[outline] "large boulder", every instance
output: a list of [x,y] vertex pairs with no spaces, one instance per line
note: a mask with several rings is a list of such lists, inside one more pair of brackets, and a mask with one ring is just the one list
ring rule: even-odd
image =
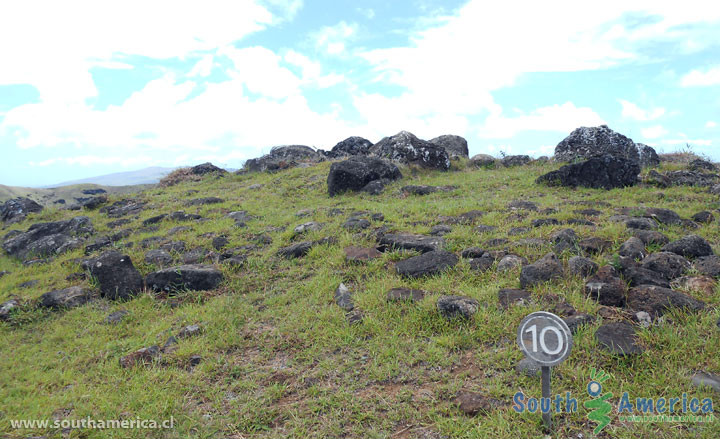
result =
[[563,276],[564,270],[557,257],[554,253],[549,253],[534,263],[523,267],[520,276],[520,285],[521,289],[525,289],[529,287],[549,281]]
[[714,253],[710,244],[703,238],[697,235],[691,234],[669,243],[662,247],[662,251],[674,253],[684,257],[692,259],[700,257],[712,256]]
[[192,167],[189,171],[194,175],[198,175],[215,174],[222,175],[227,174],[227,171],[214,165],[209,162],[208,162]]
[[396,135],[384,138],[370,148],[371,153],[383,158],[385,158],[405,164],[416,164],[428,168],[446,170],[450,169],[450,161],[449,156],[443,147],[418,138],[414,135],[406,131],[402,131]]
[[65,289],[52,291],[44,294],[39,298],[39,305],[42,307],[56,309],[66,308],[66,309],[78,307],[89,301],[95,297],[95,293],[91,290],[79,286],[75,286]]
[[598,157],[593,157],[583,162],[564,165],[559,169],[540,176],[535,182],[544,183],[553,186],[583,187],[609,189],[632,186],[637,183],[640,170],[639,162],[624,159],[609,155]]
[[627,137],[610,129],[607,125],[602,125],[597,127],[581,127],[576,129],[567,137],[558,144],[555,149],[555,160],[569,162],[577,160],[582,160],[609,155],[621,161],[627,161],[638,164],[640,160],[640,155],[637,147],[633,141]]
[[372,146],[372,142],[364,138],[357,136],[352,136],[336,144],[327,154],[328,157],[333,158],[337,158],[351,156],[359,156],[357,155],[365,156],[369,154],[370,147]]
[[467,141],[463,137],[455,135],[442,135],[430,140],[429,142],[442,147],[446,151],[450,158],[460,157],[469,158],[469,153]]
[[300,145],[290,145],[286,146],[279,146],[273,147],[269,153],[259,158],[247,160],[244,165],[243,170],[250,172],[260,172],[280,170],[296,166],[301,163],[316,163],[324,160],[324,156],[308,146]]
[[640,143],[636,144],[639,156],[639,162],[642,168],[655,167],[660,165],[660,159],[654,148],[647,145]]
[[379,180],[394,180],[402,178],[402,174],[396,165],[381,159],[369,157],[356,156],[341,162],[332,163],[327,180],[329,196],[333,196],[346,191],[360,191],[372,182]]
[[114,250],[111,250],[104,253],[97,258],[88,261],[87,266],[91,275],[97,279],[100,287],[100,292],[102,296],[112,300],[131,298],[142,292],[144,285],[142,276],[133,264],[129,256],[120,253]]
[[67,220],[34,224],[24,233],[14,234],[2,243],[2,248],[10,255],[20,259],[24,259],[30,256],[43,257],[52,256],[81,246],[83,237],[95,232],[89,217],[80,216]]
[[419,278],[439,274],[446,270],[455,266],[458,262],[458,258],[455,254],[441,250],[436,251],[432,251],[397,262],[395,266],[397,273],[402,276],[408,278]]
[[23,197],[19,197],[14,199],[11,199],[0,205],[0,221],[6,224],[11,224],[23,221],[29,213],[37,213],[43,210],[43,206],[28,198]]
[[224,278],[222,273],[211,265],[182,265],[182,266],[167,268],[149,274],[146,278],[146,283],[149,288],[155,291],[160,291],[175,292],[186,289],[189,290],[211,290],[217,288]]
[[634,311],[646,311],[653,319],[662,315],[671,308],[679,308],[696,312],[705,308],[706,304],[686,294],[663,287],[651,285],[642,285],[631,289],[628,293],[627,306]]

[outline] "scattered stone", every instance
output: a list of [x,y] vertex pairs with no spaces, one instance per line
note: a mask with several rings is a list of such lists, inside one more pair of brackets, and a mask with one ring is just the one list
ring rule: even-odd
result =
[[659,232],[651,230],[632,229],[631,232],[633,236],[638,238],[646,245],[664,245],[670,242],[666,236]]
[[573,229],[563,229],[559,231],[554,232],[551,236],[551,241],[555,244],[555,253],[561,253],[564,251],[573,251],[577,250],[578,237],[576,233]]
[[590,276],[596,272],[598,268],[598,265],[590,259],[580,256],[575,256],[570,258],[568,262],[568,268],[571,274],[582,277],[586,277]]
[[450,225],[468,224],[472,224],[484,215],[484,212],[479,210],[470,210],[472,211],[465,212],[455,216],[441,216],[437,219],[442,223]]
[[703,238],[697,235],[688,235],[680,239],[669,243],[661,249],[665,252],[671,252],[692,259],[707,256],[712,256],[714,253],[709,243]]
[[345,255],[348,262],[363,262],[371,260],[378,258],[382,256],[381,252],[374,248],[368,248],[353,246],[344,248]]
[[702,257],[695,260],[694,263],[694,268],[700,273],[704,275],[716,278],[720,276],[720,257],[714,255],[712,256]]
[[714,216],[711,212],[707,211],[702,211],[695,214],[691,217],[692,220],[698,223],[710,223],[714,221]]
[[586,226],[595,227],[596,225],[595,223],[586,219],[582,218],[571,218],[566,221],[566,224],[571,225]]
[[334,294],[335,301],[337,305],[346,311],[351,311],[355,308],[352,300],[352,294],[348,288],[341,282]]
[[439,274],[448,269],[454,267],[458,261],[456,254],[441,250],[428,252],[400,261],[395,266],[396,270],[399,275],[410,278],[417,278]]
[[540,219],[536,219],[531,222],[532,226],[535,227],[540,227],[548,225],[559,225],[560,221],[555,218],[544,218]]
[[6,235],[1,247],[10,255],[19,259],[26,259],[30,256],[41,257],[47,257],[57,255],[69,250],[81,247],[82,243],[81,238],[95,232],[89,217],[81,216],[67,220],[34,224],[25,232],[14,233],[10,236]]
[[461,392],[455,399],[456,404],[458,404],[461,411],[465,414],[471,416],[475,416],[481,413],[486,414],[494,411],[503,406],[503,402],[497,399],[486,396],[478,393],[470,392]]
[[683,257],[674,253],[663,251],[651,254],[642,260],[640,267],[657,272],[667,279],[671,280],[681,276],[692,266],[689,261]]
[[243,167],[243,171],[248,172],[263,172],[276,171],[286,169],[304,164],[308,164],[317,163],[324,160],[324,156],[308,146],[302,145],[288,145],[286,146],[276,146],[271,149],[270,153],[258,158],[247,160]]
[[501,309],[506,309],[513,305],[524,305],[529,301],[531,297],[531,293],[527,291],[523,290],[515,289],[500,289],[498,293],[498,298]]
[[129,311],[125,310],[120,310],[113,312],[107,316],[106,317],[104,321],[105,324],[116,324],[120,322],[127,316],[130,314]]
[[631,237],[626,241],[622,244],[618,252],[619,255],[633,259],[642,259],[647,256],[647,252],[645,248],[645,244],[639,238],[635,237]]
[[113,242],[111,238],[106,236],[102,236],[95,239],[93,243],[86,246],[84,250],[85,255],[88,255],[94,252],[109,246],[112,245]]
[[105,297],[111,300],[116,300],[120,299],[125,300],[133,297],[142,292],[143,288],[143,278],[133,264],[129,256],[125,255],[113,250],[109,250],[96,258],[88,261],[87,266],[90,273],[99,283],[101,296]]
[[285,247],[279,249],[277,254],[286,258],[299,258],[304,256],[308,254],[311,249],[314,245],[314,242],[310,241],[305,241]]
[[42,295],[39,299],[39,304],[41,307],[57,309],[65,308],[68,309],[80,306],[86,303],[95,297],[95,293],[89,289],[78,286],[68,288],[49,292]]
[[10,299],[0,304],[0,320],[9,320],[14,309],[18,309],[20,305],[18,300],[14,299]]
[[497,228],[496,226],[484,225],[479,225],[475,227],[475,232],[480,233],[487,233],[495,231]]
[[360,155],[364,156],[369,154],[372,143],[368,140],[358,136],[352,136],[336,144],[328,153],[328,157],[333,158],[339,158],[351,156],[356,156]]
[[[357,156],[341,162],[333,163],[331,166],[327,181],[328,187],[328,192],[331,197],[346,191],[360,191],[367,187],[370,183],[382,180],[392,181],[403,177],[397,166],[389,162],[378,158]],[[380,184],[380,192],[385,184]]]
[[163,219],[167,218],[168,214],[159,214],[161,215],[154,216],[147,219],[142,222],[143,226],[147,226],[161,222]]
[[511,236],[519,235],[527,233],[530,229],[526,227],[513,227],[508,231],[508,235]]
[[93,210],[98,208],[102,205],[106,203],[108,199],[106,195],[98,195],[100,196],[90,197],[86,199],[82,198],[76,198],[79,202],[80,207],[89,210]]
[[444,225],[436,225],[431,228],[430,235],[435,236],[442,236],[452,232],[452,228],[450,226]]
[[402,191],[408,194],[417,195],[421,196],[426,195],[437,192],[450,192],[459,188],[456,186],[438,186],[416,185],[409,185],[401,188]]
[[196,324],[191,324],[193,325],[188,325],[180,329],[177,335],[177,339],[183,339],[193,337],[202,334],[202,328]]
[[161,267],[166,266],[171,264],[173,260],[172,256],[165,250],[155,249],[156,250],[151,250],[145,253],[145,263],[156,265]]
[[691,161],[688,165],[688,169],[692,171],[709,171],[714,172],[719,169],[711,162],[700,158],[698,158]]
[[469,164],[477,168],[494,168],[496,163],[496,159],[490,155],[484,154],[478,154],[469,159]]
[[204,163],[190,168],[190,173],[194,175],[199,175],[203,176],[208,174],[212,174],[223,175],[227,174],[227,171],[214,165],[209,162]]
[[463,137],[455,135],[442,135],[432,139],[429,142],[443,148],[451,159],[461,157],[468,158],[469,154],[467,141]]
[[523,267],[520,276],[520,288],[525,289],[532,286],[558,278],[563,277],[563,269],[556,256],[554,253],[549,253],[534,263]]
[[706,386],[712,388],[716,392],[720,392],[720,375],[712,374],[705,372],[701,371],[694,374],[691,379],[691,383],[697,387],[702,387]]
[[578,244],[581,250],[587,254],[591,254],[592,255],[601,253],[608,249],[612,246],[612,243],[608,240],[597,237],[592,237],[585,239],[581,240]]
[[623,271],[623,275],[631,287],[642,285],[653,285],[666,288],[670,288],[670,284],[663,274],[640,267],[629,267]]
[[220,236],[213,238],[212,243],[213,248],[218,251],[219,251],[229,244],[229,241],[227,237],[223,236]]
[[371,225],[370,221],[364,218],[356,217],[351,217],[341,226],[344,228],[350,230],[363,230],[369,228]]
[[517,268],[527,264],[529,262],[525,258],[515,255],[505,255],[499,262],[497,266],[497,271],[509,271]]
[[197,206],[215,204],[223,203],[226,200],[216,197],[205,197],[201,198],[190,200],[184,204],[189,207],[192,206]]
[[173,241],[166,243],[162,244],[159,248],[168,252],[175,252],[180,253],[185,251],[186,247],[186,245],[184,241]]
[[450,159],[444,147],[419,139],[411,133],[406,131],[402,131],[395,135],[384,138],[370,148],[370,152],[380,157],[406,164],[417,164],[423,167],[434,169],[447,170],[450,168]]
[[599,344],[602,348],[611,353],[624,356],[641,354],[643,351],[642,347],[637,344],[637,339],[634,328],[629,324],[625,322],[611,322],[602,325],[598,329],[595,334]]
[[461,257],[464,258],[478,258],[482,256],[486,253],[486,251],[478,247],[469,247],[471,248],[464,249],[461,253]]
[[624,306],[626,301],[627,287],[625,283],[617,275],[614,268],[610,266],[605,266],[600,268],[594,276],[587,280],[585,287],[585,294],[590,297],[596,300],[602,305],[619,307]]
[[158,345],[154,345],[149,347],[140,349],[126,356],[124,356],[119,359],[119,363],[122,368],[129,368],[140,365],[141,366],[146,366],[151,364],[155,361],[159,361],[161,358],[161,351]]
[[495,262],[495,260],[488,251],[479,257],[469,259],[470,270],[482,272],[489,270]]
[[176,292],[183,289],[192,290],[212,290],[218,287],[224,278],[223,274],[211,265],[182,265],[182,266],[167,268],[149,274],[146,278],[146,283],[149,288],[155,291],[161,291]]
[[8,200],[1,204],[0,205],[0,221],[7,225],[17,223],[22,221],[31,213],[38,213],[43,210],[43,206],[30,199],[25,197],[19,197],[17,198]]
[[602,188],[607,190],[632,186],[637,183],[640,170],[638,163],[613,157],[609,155],[594,157],[584,162],[565,165],[559,169],[538,177],[536,183],[540,184],[544,183],[550,186],[558,186],[575,187],[579,186],[598,189]]
[[101,213],[105,213],[109,218],[119,218],[125,216],[139,214],[145,207],[146,203],[141,201],[129,199],[124,199],[116,202],[111,205],[102,207],[100,210]]
[[444,238],[431,236],[411,234],[385,234],[380,240],[380,250],[387,251],[392,249],[413,250],[423,253],[440,250],[444,247]]
[[576,334],[577,332],[582,326],[587,325],[594,323],[597,319],[596,317],[583,313],[576,314],[563,318],[564,322],[566,323],[572,334]]
[[527,155],[507,155],[500,160],[500,162],[504,167],[508,167],[523,166],[528,164],[533,160]]
[[629,290],[627,303],[628,307],[636,311],[645,311],[654,318],[660,317],[668,310],[672,307],[684,309],[696,312],[705,308],[705,303],[695,299],[689,295],[666,288],[650,285],[642,285]]
[[647,145],[640,143],[636,144],[639,155],[639,163],[642,168],[655,167],[660,165],[660,159],[654,148]]
[[516,362],[515,370],[518,374],[523,375],[530,377],[539,377],[541,374],[541,366],[529,357],[525,357],[517,363]]
[[674,280],[671,284],[673,288],[700,292],[709,297],[714,293],[717,283],[713,278],[706,276],[685,276]]
[[505,238],[494,238],[483,242],[484,246],[493,248],[494,247],[498,247],[503,246],[509,243],[509,240]]
[[232,267],[240,267],[245,265],[247,261],[247,257],[244,255],[234,255],[224,260],[223,259],[223,263]]
[[437,302],[437,309],[445,318],[452,319],[458,317],[469,319],[477,312],[479,305],[478,301],[472,298],[464,296],[446,295],[440,297]]
[[426,292],[421,290],[405,288],[394,288],[387,292],[387,302],[401,302],[405,301],[418,302],[424,299]]
[[519,210],[538,211],[538,206],[534,203],[529,201],[521,200],[514,200],[507,205],[508,209],[513,210]]

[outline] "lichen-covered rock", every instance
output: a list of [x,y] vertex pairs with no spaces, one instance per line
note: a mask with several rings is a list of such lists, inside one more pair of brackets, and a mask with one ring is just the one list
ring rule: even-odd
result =
[[380,157],[406,164],[417,164],[423,167],[442,170],[448,170],[450,167],[450,160],[448,154],[443,147],[417,138],[413,134],[406,131],[402,131],[396,135],[384,138],[370,148],[372,153]]
[[569,162],[576,160],[609,155],[615,158],[619,161],[627,161],[638,164],[640,160],[640,155],[637,147],[633,141],[627,137],[610,129],[607,125],[601,125],[597,127],[581,127],[576,129],[567,137],[558,144],[555,149],[555,160]]
[[583,187],[609,190],[610,189],[632,186],[637,183],[640,170],[639,162],[622,159],[609,155],[598,157],[593,157],[583,162],[569,164],[541,176],[535,181],[540,184],[546,184],[550,186]]
[[381,181],[390,181],[402,178],[402,174],[396,165],[385,160],[377,158],[360,156],[355,156],[341,162],[332,163],[327,180],[328,190],[328,195],[333,196],[348,191],[359,191],[365,189],[370,183]]
[[467,158],[469,155],[467,140],[460,136],[454,135],[442,135],[428,141],[431,143],[442,147],[446,151],[450,158],[461,157]]

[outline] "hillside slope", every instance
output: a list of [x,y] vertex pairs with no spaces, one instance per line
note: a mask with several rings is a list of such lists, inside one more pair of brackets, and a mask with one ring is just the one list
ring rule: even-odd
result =
[[31,188],[0,185],[0,203],[12,198],[21,197],[27,197],[45,206],[60,205],[58,206],[76,204],[78,198],[86,198],[90,195],[82,191],[90,191],[103,190],[109,194],[126,194],[138,192],[153,185],[112,186],[104,186],[84,183],[53,188]]
[[[16,438],[34,435],[63,436],[59,428],[12,429],[9,419],[174,419],[173,430],[75,430],[72,437],[161,438],[212,437],[375,437],[379,438],[542,437],[540,414],[518,414],[510,408],[515,392],[540,397],[540,380],[515,371],[522,355],[515,341],[518,323],[533,310],[549,310],[566,317],[574,311],[591,316],[577,331],[571,357],[553,369],[553,393],[571,392],[581,405],[579,413],[553,415],[557,437],[589,437],[595,425],[582,406],[593,367],[613,375],[604,385],[616,406],[623,391],[634,397],[691,397],[720,399],[712,389],[693,387],[691,377],[697,370],[720,374],[720,292],[711,279],[710,288],[682,290],[707,305],[700,311],[672,309],[648,328],[635,323],[630,309],[603,305],[585,294],[585,279],[569,272],[568,261],[579,251],[600,266],[621,264],[614,255],[635,231],[610,218],[619,213],[642,216],[644,208],[668,208],[686,219],[701,211],[712,211],[713,222],[663,224],[649,221],[670,240],[697,233],[720,252],[720,230],[716,219],[720,201],[705,188],[681,186],[662,189],[644,185],[610,191],[539,186],[534,179],[558,166],[548,163],[496,169],[472,169],[459,160],[448,173],[402,167],[403,178],[388,185],[382,194],[348,193],[329,198],[326,190],[330,162],[272,173],[232,175],[164,188],[150,188],[129,198],[146,203],[138,213],[114,218],[99,211],[72,212],[48,209],[2,231],[25,230],[33,223],[88,215],[98,237],[118,234],[110,247],[128,255],[143,277],[160,267],[146,259],[147,251],[167,248],[174,267],[192,256],[219,269],[225,280],[210,291],[146,292],[128,301],[97,300],[63,311],[35,306],[42,294],[71,286],[98,287],[82,273],[83,247],[30,266],[3,253],[0,261],[0,304],[14,297],[20,305],[0,327],[0,435]],[[526,288],[530,295],[518,305],[499,306],[499,290],[520,287],[521,267],[500,271],[494,259],[484,271],[466,257],[441,274],[411,280],[397,274],[394,264],[419,253],[391,248],[368,262],[348,262],[344,249],[351,246],[377,247],[377,237],[389,232],[427,234],[436,226],[445,226],[444,248],[458,257],[470,247],[509,252],[532,263],[555,249],[566,274]],[[615,415],[600,437],[717,437],[716,423],[622,423]],[[602,349],[594,334],[602,324],[623,321],[633,325],[642,354],[622,357]],[[478,311],[468,319],[445,319],[436,306],[441,295],[467,296],[478,301]],[[163,347],[170,336],[177,338],[151,364],[122,368],[121,358],[144,347]],[[599,245],[558,249],[551,241],[552,234],[567,228]],[[458,408],[455,397],[464,392],[480,393],[485,409],[473,416]],[[402,287],[424,290],[424,297],[416,302],[388,302],[388,291]],[[300,258],[281,257],[277,252],[293,243],[322,240]],[[351,291],[354,310],[348,312],[336,303],[335,292],[341,282]],[[406,185],[456,186],[420,197],[401,190]],[[355,211],[368,220],[355,230],[343,227]],[[187,216],[156,217],[181,210],[201,218],[183,221]],[[190,202],[205,197],[220,197],[209,205]],[[116,324],[106,323],[107,317],[127,312]],[[474,210],[483,212],[480,217],[457,215]],[[649,244],[646,252],[659,252],[660,244]],[[220,261],[238,255],[238,265]],[[696,267],[683,274],[698,275]],[[123,198],[111,195],[109,204]]]

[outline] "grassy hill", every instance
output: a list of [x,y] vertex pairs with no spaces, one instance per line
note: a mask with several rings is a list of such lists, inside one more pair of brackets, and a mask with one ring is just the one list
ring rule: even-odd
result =
[[[140,191],[152,185],[109,186],[104,186],[93,184],[84,183],[51,188],[31,188],[0,185],[0,203],[16,197],[27,197],[45,206],[60,205],[65,204],[69,205],[76,204],[76,198],[87,198],[89,195],[82,193],[86,190],[101,189],[105,190],[108,194],[127,194]],[[60,203],[61,199],[65,203]]]
[[[621,309],[603,307],[583,293],[584,279],[572,275],[531,288],[531,303],[502,309],[497,302],[499,288],[519,288],[519,270],[473,272],[466,259],[441,275],[410,281],[397,276],[392,264],[416,253],[393,250],[366,264],[348,264],[342,248],[353,245],[374,248],[376,229],[386,225],[390,231],[427,234],[440,219],[476,209],[485,212],[476,224],[455,224],[445,237],[446,249],[457,254],[470,246],[499,250],[525,238],[548,239],[553,232],[571,226],[581,238],[598,237],[611,241],[611,248],[590,257],[601,266],[614,261],[613,255],[630,234],[623,224],[607,221],[620,207],[669,207],[686,219],[699,211],[720,208],[717,197],[700,188],[676,187],[661,189],[642,185],[608,191],[537,186],[534,179],[557,166],[549,163],[498,169],[468,169],[462,161],[447,173],[402,167],[404,178],[389,185],[380,196],[354,193],[328,198],[326,180],[331,163],[267,174],[230,175],[166,188],[150,188],[132,197],[148,202],[145,210],[127,226],[133,233],[113,245],[128,255],[144,276],[157,268],[145,262],[141,240],[155,236],[211,250],[214,237],[227,236],[229,248],[248,256],[241,268],[218,264],[226,279],[218,290],[171,295],[147,293],[123,303],[101,299],[67,311],[47,311],[28,306],[0,325],[0,435],[15,438],[36,435],[82,437],[234,438],[271,437],[443,438],[542,437],[540,414],[518,414],[510,408],[515,392],[540,397],[540,380],[517,373],[514,366],[523,357],[515,341],[518,323],[533,310],[554,310],[562,301],[599,319],[578,331],[570,358],[553,369],[553,393],[571,392],[581,405],[579,413],[554,415],[556,437],[590,437],[595,426],[582,406],[592,367],[613,375],[605,384],[615,406],[624,390],[633,397],[711,397],[720,405],[720,394],[689,384],[693,371],[720,372],[720,290],[688,293],[709,305],[699,314],[673,309],[659,325],[637,329],[644,354],[625,358],[600,349],[593,333],[604,322],[629,318]],[[11,272],[0,279],[0,303],[14,296],[29,304],[46,292],[75,285],[94,286],[91,280],[67,280],[85,256],[80,248],[46,263],[27,266],[2,254],[0,270]],[[11,429],[11,419],[86,419],[174,419],[173,430],[109,430]],[[599,437],[628,438],[717,437],[720,423],[623,423],[615,416]],[[190,323],[201,325],[201,335],[181,340],[155,365],[125,369],[118,365],[119,358],[148,345],[164,345],[168,337]],[[479,311],[468,321],[444,319],[436,310],[436,299],[445,294],[465,295],[479,300]],[[501,401],[503,406],[475,416],[465,415],[453,400],[460,390],[478,392]],[[675,224],[658,228],[673,241],[689,233],[700,234],[720,252],[718,220],[691,231]],[[316,246],[302,259],[277,257],[277,250],[294,242],[334,237],[337,242]],[[352,325],[334,299],[334,292],[342,281],[353,293],[354,306],[364,317]],[[363,210],[385,215],[362,232],[341,227],[353,211]],[[418,288],[429,293],[418,303],[388,303],[386,293],[394,287]],[[209,220],[181,223],[167,219],[153,226],[143,226],[143,219],[179,210],[198,214]],[[455,185],[459,189],[422,196],[406,195],[399,189],[408,184]],[[69,218],[79,213],[48,209],[10,228],[24,231],[34,222]],[[533,262],[554,248],[549,244],[512,247],[511,252]],[[99,236],[114,232],[105,213],[88,211]],[[589,207],[602,211],[591,219],[597,226],[564,224]],[[536,202],[540,211],[512,211],[506,206],[515,199]],[[295,238],[293,228],[308,221],[322,222],[323,228]],[[238,228],[226,213],[244,209],[254,218]],[[185,206],[188,199],[217,196],[225,202],[204,206]],[[104,324],[106,316],[121,309],[130,312],[118,324]],[[563,224],[531,227],[532,220],[553,217]],[[487,240],[506,237],[510,243],[486,248]],[[477,223],[498,227],[494,231],[477,233]],[[572,254],[567,252],[558,255],[565,265]],[[200,355],[200,363],[191,368],[191,357]],[[190,229],[168,235],[178,225]]]

